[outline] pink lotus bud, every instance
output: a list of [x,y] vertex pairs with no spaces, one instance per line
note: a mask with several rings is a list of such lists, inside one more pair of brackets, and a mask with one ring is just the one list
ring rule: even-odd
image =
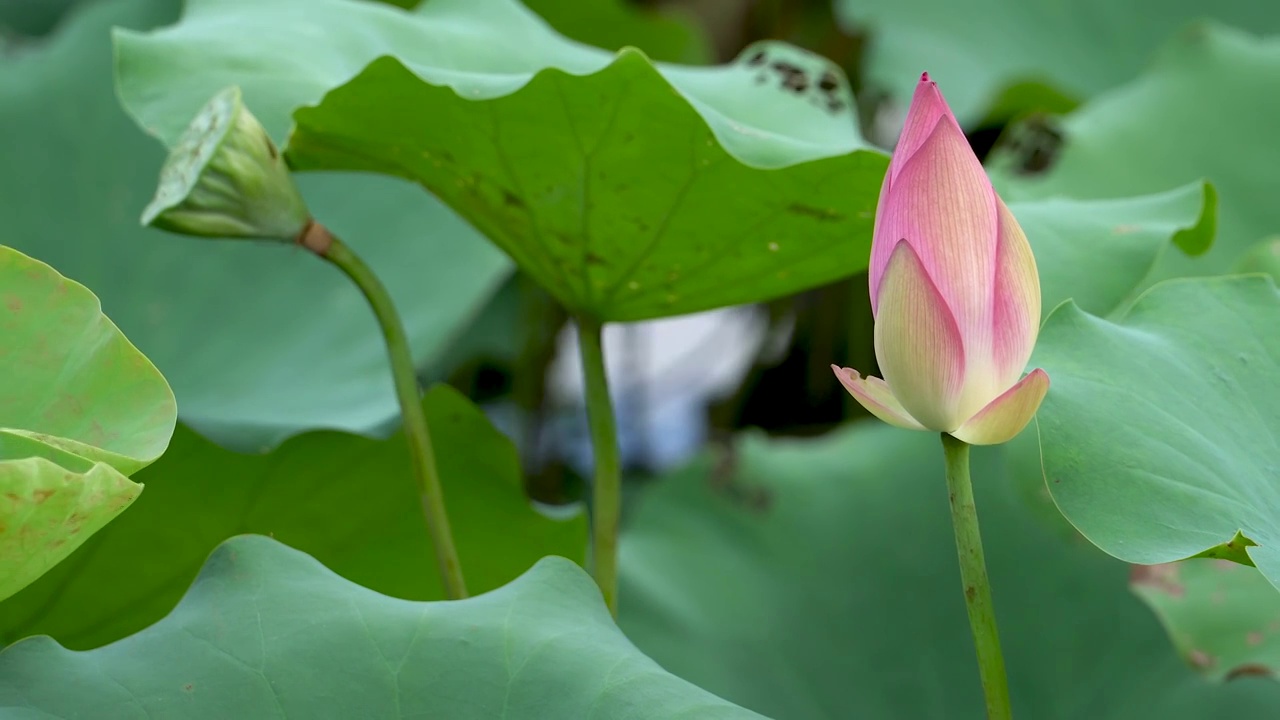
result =
[[854,369],[832,366],[844,387],[872,414],[898,427],[946,432],[969,444],[1001,444],[1018,434],[1033,417],[1049,387],[1049,376],[1040,368],[1022,377],[1038,335],[1041,304],[1037,267],[1025,235],[989,181],[943,97],[927,74],[922,75],[882,186],[875,223],[869,275],[876,355],[884,379],[860,376]]

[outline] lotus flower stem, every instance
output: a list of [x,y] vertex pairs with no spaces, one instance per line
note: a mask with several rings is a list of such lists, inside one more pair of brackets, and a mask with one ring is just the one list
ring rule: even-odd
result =
[[621,505],[621,482],[619,449],[612,403],[609,392],[603,353],[601,323],[592,319],[578,317],[577,324],[580,351],[585,383],[585,395],[595,468],[592,490],[592,526],[591,571],[611,612],[617,617],[617,547]]
[[419,386],[407,336],[400,317],[387,290],[371,269],[345,244],[314,221],[299,238],[299,243],[337,267],[357,285],[372,309],[385,339],[407,440],[419,489],[422,511],[433,543],[446,598],[461,599],[468,596],[447,514]]
[[1011,712],[1006,673],[998,633],[970,477],[970,445],[946,433],[942,433],[950,505],[968,614],[978,661],[981,683],[985,694],[988,720],[1009,720]]

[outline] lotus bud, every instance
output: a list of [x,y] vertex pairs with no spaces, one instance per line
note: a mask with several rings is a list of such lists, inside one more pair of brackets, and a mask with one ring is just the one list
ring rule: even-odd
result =
[[144,211],[141,223],[173,232],[208,237],[254,238],[294,242],[308,225],[310,214],[280,154],[260,122],[244,106],[239,88],[232,86],[216,94],[193,119],[163,166],[156,195]]
[[1028,241],[1015,218],[995,191],[944,98],[926,73],[921,77],[881,188],[868,273],[876,356],[884,378],[864,377],[853,369],[832,366],[842,384],[872,415],[898,427],[948,433],[963,442],[980,445],[1007,442],[1030,422],[1049,388],[1048,375],[1040,368],[1022,376],[1038,335],[1041,299],[1037,269]]

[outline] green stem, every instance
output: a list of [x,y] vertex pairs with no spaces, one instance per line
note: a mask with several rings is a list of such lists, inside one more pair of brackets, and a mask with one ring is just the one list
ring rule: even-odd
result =
[[417,481],[423,514],[433,543],[440,574],[447,599],[465,599],[467,593],[448,519],[418,382],[407,336],[401,320],[385,287],[369,267],[343,243],[322,228],[310,230],[312,240],[303,244],[339,268],[358,286],[374,312],[385,339],[406,435]]
[[585,394],[595,467],[592,495],[592,529],[591,570],[612,614],[617,615],[617,545],[621,503],[620,458],[612,402],[609,392],[602,346],[602,324],[594,320],[578,317],[577,324],[580,350],[585,382]]
[[943,432],[942,437],[951,510],[966,604],[976,652],[989,720],[1009,720],[1011,712],[1005,667],[999,640],[989,581],[986,569],[977,513],[972,490],[969,461],[970,449],[967,444]]

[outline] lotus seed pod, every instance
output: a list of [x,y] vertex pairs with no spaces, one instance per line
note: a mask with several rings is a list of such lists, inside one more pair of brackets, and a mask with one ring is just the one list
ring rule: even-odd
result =
[[221,91],[211,99],[193,119],[164,164],[155,197],[143,212],[141,223],[172,232],[205,237],[252,238],[294,242],[308,225],[310,214],[280,153],[261,124],[243,104],[240,88],[232,86]]

